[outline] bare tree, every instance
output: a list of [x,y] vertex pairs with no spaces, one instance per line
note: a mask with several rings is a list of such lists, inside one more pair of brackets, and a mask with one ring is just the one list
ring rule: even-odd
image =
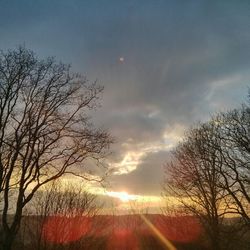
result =
[[[68,173],[78,175],[86,179],[90,178],[83,171],[76,173],[77,167],[84,168],[84,160],[91,158],[98,161],[104,156],[111,141],[110,136],[104,131],[96,129],[90,122],[89,111],[97,107],[100,94],[103,89],[95,84],[89,84],[86,79],[76,74],[72,74],[69,66],[61,63],[56,63],[54,59],[39,60],[32,51],[21,47],[13,51],[1,52],[0,57],[0,194],[3,198],[3,210],[1,219],[3,230],[3,249],[10,249],[20,224],[23,209],[41,186]],[[8,214],[13,213],[13,218],[9,220]],[[14,195],[10,198],[10,193],[14,191]]]
[[212,249],[220,249],[221,231],[221,227],[225,212],[225,201],[227,198],[224,188],[220,187],[221,179],[218,169],[220,169],[223,163],[219,150],[211,144],[216,140],[220,140],[220,138],[216,136],[216,125],[213,123],[208,123],[204,124],[201,124],[195,128],[191,129],[187,134],[185,138],[177,147],[173,152],[174,160],[166,166],[166,175],[165,196],[174,195],[182,205],[189,211],[199,218],[209,236],[212,245]]
[[250,156],[250,110],[248,106],[244,105],[240,108],[226,113],[222,113],[213,118],[214,123],[218,124],[218,131],[217,136],[220,137],[220,144],[216,143],[213,146],[220,150],[221,157],[223,160],[223,164],[219,170],[222,180],[220,184],[232,198],[232,199],[229,205],[231,213],[235,213],[241,216],[248,228],[250,228]]
[[47,185],[41,192],[37,193],[32,201],[28,206],[28,214],[22,224],[22,229],[20,233],[23,234],[23,239],[29,244],[24,245],[24,249],[34,249],[58,249],[62,248],[62,244],[67,245],[67,249],[85,249],[84,247],[91,245],[94,249],[96,233],[104,229],[106,227],[99,222],[98,229],[94,227],[95,221],[101,209],[101,204],[97,202],[97,197],[91,193],[87,192],[85,186],[81,184],[74,185],[70,183],[61,183],[57,181],[52,183],[52,185]]

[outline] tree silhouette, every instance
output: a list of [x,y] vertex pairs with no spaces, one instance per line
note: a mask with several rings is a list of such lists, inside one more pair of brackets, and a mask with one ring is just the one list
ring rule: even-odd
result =
[[242,107],[226,113],[222,113],[213,118],[214,123],[218,124],[217,130],[219,131],[218,135],[221,139],[219,144],[214,142],[213,147],[220,150],[221,159],[223,160],[223,165],[219,170],[222,180],[220,185],[228,194],[232,198],[227,205],[230,210],[230,212],[239,215],[244,220],[244,224],[250,229],[250,217],[249,213],[250,209],[250,168],[249,164],[250,160],[250,108],[246,105],[242,105]]
[[206,230],[212,245],[212,249],[220,249],[221,237],[221,227],[225,212],[225,208],[223,205],[226,199],[226,192],[224,188],[220,187],[221,177],[218,170],[221,168],[223,163],[221,159],[220,151],[215,147],[211,146],[214,140],[220,140],[220,138],[216,136],[216,124],[212,123],[201,124],[195,128],[191,129],[186,135],[185,139],[177,147],[173,152],[174,159],[166,167],[166,175],[165,196],[174,195],[180,203],[189,211],[199,218]]
[[[99,161],[107,152],[111,139],[107,132],[95,128],[90,122],[89,112],[98,106],[98,100],[103,88],[95,84],[89,84],[85,78],[77,74],[71,73],[69,66],[62,63],[57,63],[52,57],[45,60],[39,60],[33,52],[23,47],[19,47],[18,49],[0,53],[0,194],[3,198],[2,205],[2,231],[3,249],[10,249],[16,234],[19,228],[23,209],[41,186],[66,174],[76,174],[86,179],[91,178],[78,169],[84,168],[84,161],[90,158]],[[11,220],[8,214],[12,214]]]
[[[173,161],[167,164],[166,169],[166,177],[165,196],[173,195],[180,201],[182,205],[200,218],[212,243],[213,249],[220,249],[221,235],[225,238],[234,231],[238,236],[250,230],[250,219],[249,215],[250,207],[250,169],[249,165],[250,159],[250,112],[249,105],[243,104],[240,108],[218,114],[212,117],[209,122],[203,123],[189,130],[184,139],[176,148],[173,152]],[[223,219],[226,214],[239,217],[238,222],[231,225],[223,223]]]
[[97,200],[97,196],[88,192],[84,183],[74,184],[67,182],[61,182],[57,180],[44,187],[41,191],[37,193],[27,207],[25,213],[29,216],[25,216],[21,224],[20,234],[22,235],[22,242],[29,242],[29,244],[24,245],[24,249],[44,249],[58,249],[62,248],[62,245],[67,245],[67,249],[84,249],[84,246],[89,245],[94,246],[96,243],[93,238],[100,232],[105,230],[107,225],[98,221],[98,228],[94,226],[101,210],[101,205]]

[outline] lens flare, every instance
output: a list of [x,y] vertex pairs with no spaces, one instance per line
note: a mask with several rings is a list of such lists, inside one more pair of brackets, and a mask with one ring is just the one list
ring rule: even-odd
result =
[[173,244],[159,231],[155,225],[142,214],[140,214],[141,219],[142,219],[149,228],[157,237],[164,245],[167,248],[165,249],[172,250],[177,250]]
[[177,216],[169,217],[165,216],[167,217],[159,217],[154,220],[154,224],[161,233],[170,240],[172,241],[186,243],[194,241],[199,238],[200,235],[202,231],[202,227],[198,220],[192,216]]

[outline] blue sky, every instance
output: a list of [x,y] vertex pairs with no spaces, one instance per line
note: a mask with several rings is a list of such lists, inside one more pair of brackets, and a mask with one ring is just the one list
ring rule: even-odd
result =
[[160,195],[163,172],[163,165],[169,157],[169,152],[180,139],[186,129],[195,122],[207,120],[210,114],[236,107],[246,100],[250,79],[250,1],[199,1],[135,0],[131,1],[113,0],[21,0],[0,0],[0,48],[4,50],[23,44],[37,53],[39,57],[55,56],[59,60],[72,65],[72,69],[85,75],[91,81],[96,80],[105,87],[102,102],[102,108],[93,115],[94,122],[101,126],[106,127],[117,141],[112,147],[113,153],[108,162],[115,170],[115,174],[110,178],[111,190],[116,191],[125,191],[137,195]]

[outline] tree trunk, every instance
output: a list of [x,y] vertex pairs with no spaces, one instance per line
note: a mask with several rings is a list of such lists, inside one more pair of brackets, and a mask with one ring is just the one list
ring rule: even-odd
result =
[[3,240],[3,244],[0,249],[3,250],[11,250],[12,248],[13,243],[15,239],[16,234],[14,232],[10,231],[9,232],[5,233],[7,232],[4,233]]
[[221,248],[220,236],[220,232],[218,228],[214,228],[214,229],[211,236],[211,245],[213,250],[220,250]]

